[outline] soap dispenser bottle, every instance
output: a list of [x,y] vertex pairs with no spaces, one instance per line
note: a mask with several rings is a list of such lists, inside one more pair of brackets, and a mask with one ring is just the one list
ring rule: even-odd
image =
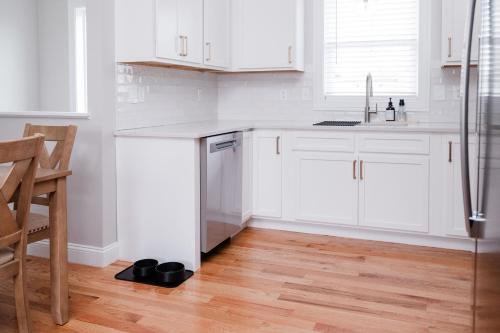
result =
[[385,114],[385,120],[388,121],[395,121],[396,119],[396,112],[392,102],[392,98],[390,98],[389,101],[389,103],[386,109]]
[[407,120],[407,115],[406,110],[405,103],[404,99],[400,99],[397,114],[397,121],[404,122],[408,121]]

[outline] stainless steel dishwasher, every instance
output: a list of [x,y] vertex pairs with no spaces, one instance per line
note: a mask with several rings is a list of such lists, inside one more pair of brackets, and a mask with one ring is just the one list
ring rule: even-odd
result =
[[242,215],[242,148],[243,136],[241,131],[203,138],[201,142],[200,158],[201,166],[201,173],[200,182],[201,198],[200,202],[201,208],[201,252],[207,253],[236,233],[241,229]]

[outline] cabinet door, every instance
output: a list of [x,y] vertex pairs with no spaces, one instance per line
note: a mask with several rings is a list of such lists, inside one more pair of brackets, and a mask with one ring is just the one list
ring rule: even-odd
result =
[[406,231],[427,232],[429,216],[429,158],[424,156],[381,155],[360,155],[359,216],[360,225],[377,228],[385,228]]
[[156,0],[156,45],[157,49],[156,54],[158,58],[165,58],[185,62],[201,64],[202,60],[203,26],[203,0]]
[[204,63],[207,65],[219,67],[228,67],[229,63],[229,9],[230,7],[229,0],[204,0]]
[[187,62],[201,64],[203,63],[203,0],[177,0],[178,13],[179,33],[182,39],[182,43],[181,47],[183,51],[182,60]]
[[281,217],[282,213],[282,177],[281,132],[269,131],[256,131],[254,134],[254,214],[259,216],[268,217]]
[[252,185],[253,177],[252,171],[253,169],[253,151],[252,132],[248,131],[243,133],[243,150],[242,177],[243,177],[242,181],[243,195],[242,200],[243,222],[247,221],[252,215],[252,193],[253,183]]
[[178,0],[156,0],[156,57],[177,60],[182,60],[182,53],[181,49],[182,43],[178,29],[178,13],[177,6]]
[[356,225],[358,221],[358,162],[355,154],[346,154],[319,152],[306,152],[296,151],[294,155],[294,164],[296,186],[295,191],[295,200],[296,218],[300,220],[321,222],[326,223]]
[[241,69],[255,69],[290,68],[294,67],[296,42],[298,12],[297,7],[298,0],[239,0],[237,8],[235,24],[238,25],[238,32],[234,41],[237,52],[236,66]]
[[[462,51],[463,47],[467,13],[469,1],[467,0],[443,0],[442,7],[442,57],[443,65],[461,65]],[[480,1],[478,1],[476,10],[471,58],[471,62],[477,64],[478,60],[478,47],[481,22],[481,17],[480,13],[481,9]]]
[[[445,233],[450,236],[468,237],[465,227],[464,216],[464,209],[461,173],[461,159],[460,139],[457,137],[448,137],[445,143],[448,152],[446,170],[445,184],[446,189],[445,200],[446,203],[444,207],[445,211],[445,217],[446,225]],[[475,145],[471,143],[469,148],[470,160],[471,189],[474,204],[475,198],[477,178],[473,176],[477,173],[477,164],[474,159]]]

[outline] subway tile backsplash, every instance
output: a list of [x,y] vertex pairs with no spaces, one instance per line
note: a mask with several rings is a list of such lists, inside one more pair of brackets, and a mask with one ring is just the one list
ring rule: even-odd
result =
[[[279,73],[251,73],[217,74],[133,65],[118,64],[116,69],[117,117],[117,129],[125,129],[164,125],[184,122],[223,119],[254,120],[294,120],[315,121],[329,119],[351,119],[360,117],[363,105],[358,113],[319,111],[313,111],[313,81],[312,66],[308,64],[304,73],[287,72]],[[460,106],[460,68],[441,68],[438,62],[431,67],[429,112],[410,112],[410,119],[425,122],[435,122],[458,123]],[[471,91],[477,90],[477,71],[473,68],[471,80]],[[476,101],[472,98],[470,106],[475,107]]]
[[157,68],[145,66],[118,64],[116,68],[116,80],[117,84],[116,91],[117,129],[125,129],[155,126],[194,121],[217,119],[217,79],[215,74],[190,71],[185,71],[163,68]]

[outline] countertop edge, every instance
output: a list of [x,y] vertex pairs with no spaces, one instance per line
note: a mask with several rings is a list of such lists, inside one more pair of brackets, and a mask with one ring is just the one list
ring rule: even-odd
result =
[[[459,134],[459,128],[431,127],[408,127],[384,126],[382,125],[370,127],[365,126],[351,127],[312,127],[292,125],[262,125],[250,124],[252,125],[240,126],[237,125],[207,130],[177,130],[172,128],[177,125],[172,125],[137,129],[119,130],[114,132],[114,137],[125,137],[171,139],[197,139],[237,131],[270,130],[310,131],[337,132],[363,132],[403,133],[442,134]],[[170,127],[172,129],[166,129],[163,133],[157,130],[153,131],[151,130],[161,128]],[[187,123],[179,124],[185,126]]]

